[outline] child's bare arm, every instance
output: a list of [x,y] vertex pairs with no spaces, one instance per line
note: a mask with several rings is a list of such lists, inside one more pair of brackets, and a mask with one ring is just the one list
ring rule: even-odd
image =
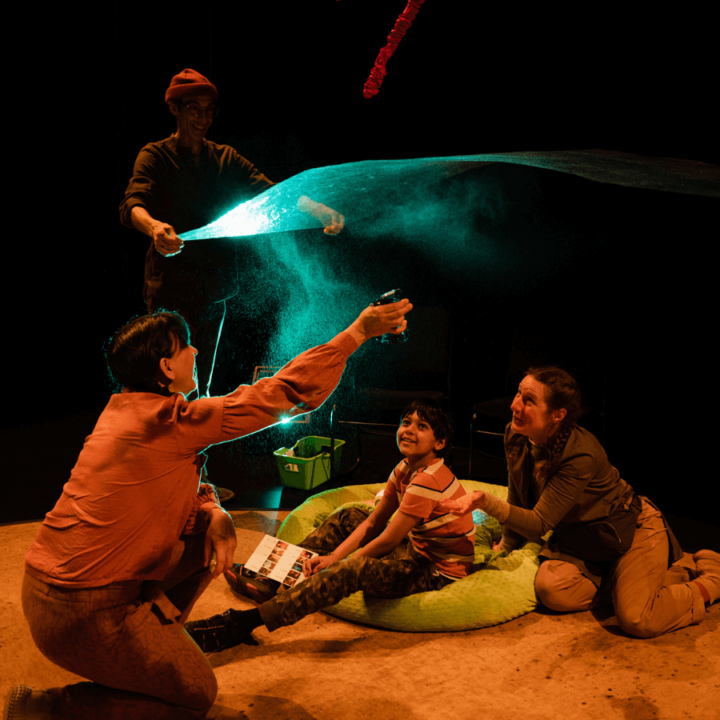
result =
[[346,557],[360,547],[374,540],[386,527],[390,518],[398,506],[397,497],[389,498],[384,495],[370,516],[357,527],[350,536],[333,551],[330,555],[314,557],[304,563],[304,574],[310,575],[327,567],[333,563]]
[[397,546],[420,521],[420,518],[413,517],[400,511],[386,528],[379,536],[359,549],[356,555],[376,558],[383,557],[393,551]]

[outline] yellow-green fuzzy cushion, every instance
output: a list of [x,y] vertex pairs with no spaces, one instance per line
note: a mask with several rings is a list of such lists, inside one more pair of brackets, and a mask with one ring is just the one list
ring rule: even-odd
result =
[[[501,529],[496,520],[480,512],[476,512],[475,563],[471,575],[434,592],[420,593],[397,599],[374,598],[359,592],[326,609],[328,614],[351,621],[408,632],[455,631],[486,627],[508,621],[533,610],[537,604],[534,581],[538,566],[539,543],[530,543],[508,554],[494,552],[491,545],[501,537]],[[333,512],[341,507],[358,505],[369,509],[376,495],[386,484],[374,484],[347,487],[323,492],[311,497],[289,514],[278,532],[278,537],[297,545]],[[472,481],[460,480],[468,492],[481,490],[503,499],[507,497],[507,487]]]

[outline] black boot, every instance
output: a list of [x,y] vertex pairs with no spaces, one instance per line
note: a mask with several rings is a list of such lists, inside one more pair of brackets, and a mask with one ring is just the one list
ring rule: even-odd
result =
[[185,629],[192,638],[205,653],[213,652],[233,647],[239,644],[257,627],[263,624],[258,610],[254,609],[242,612],[230,609],[223,613],[209,618],[185,623]]

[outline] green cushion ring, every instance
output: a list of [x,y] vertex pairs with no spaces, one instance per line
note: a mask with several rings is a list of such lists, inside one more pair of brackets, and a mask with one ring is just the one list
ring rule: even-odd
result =
[[[359,623],[408,632],[441,632],[467,630],[495,625],[515,618],[534,610],[538,603],[533,584],[539,564],[538,555],[541,545],[527,542],[522,548],[509,553],[492,551],[492,544],[501,538],[501,527],[495,519],[476,511],[475,561],[472,574],[437,591],[416,594],[396,599],[370,598],[359,592],[324,610],[330,615]],[[297,545],[333,512],[344,506],[368,507],[379,491],[385,487],[385,483],[353,486],[322,492],[310,498],[290,513],[278,531],[278,538]],[[507,487],[472,481],[460,480],[468,492],[482,490],[502,499],[507,498]]]

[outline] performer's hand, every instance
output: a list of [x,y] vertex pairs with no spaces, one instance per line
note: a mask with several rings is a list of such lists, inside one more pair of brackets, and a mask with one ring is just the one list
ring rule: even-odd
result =
[[329,208],[325,208],[328,212],[320,218],[324,225],[324,233],[330,235],[336,235],[340,233],[344,227],[344,216],[341,214]]
[[232,568],[234,553],[237,543],[235,530],[231,516],[219,507],[211,510],[208,528],[205,535],[204,558],[204,566],[209,567],[212,550],[216,552],[217,562],[213,576],[217,578]]
[[177,236],[172,226],[168,224],[157,221],[153,221],[150,227],[152,237],[156,250],[166,257],[172,256],[177,254],[184,248],[184,241]]
[[327,556],[316,556],[305,560],[303,564],[303,572],[306,577],[310,577],[312,575],[325,569],[331,565],[336,561],[331,554]]
[[308,197],[303,195],[298,200],[297,205],[298,209],[311,215],[321,222],[324,226],[324,233],[331,235],[338,235],[344,227],[344,216],[338,212],[330,208],[323,204],[315,202]]
[[413,305],[406,299],[397,302],[384,305],[367,307],[347,330],[359,344],[372,337],[380,336],[386,333],[401,334],[407,327],[407,321],[404,316],[413,309]]
[[483,509],[485,494],[483,491],[477,491],[465,495],[456,500],[448,499],[442,501],[438,503],[438,508],[443,512],[448,512],[460,516],[464,515],[476,509]]

